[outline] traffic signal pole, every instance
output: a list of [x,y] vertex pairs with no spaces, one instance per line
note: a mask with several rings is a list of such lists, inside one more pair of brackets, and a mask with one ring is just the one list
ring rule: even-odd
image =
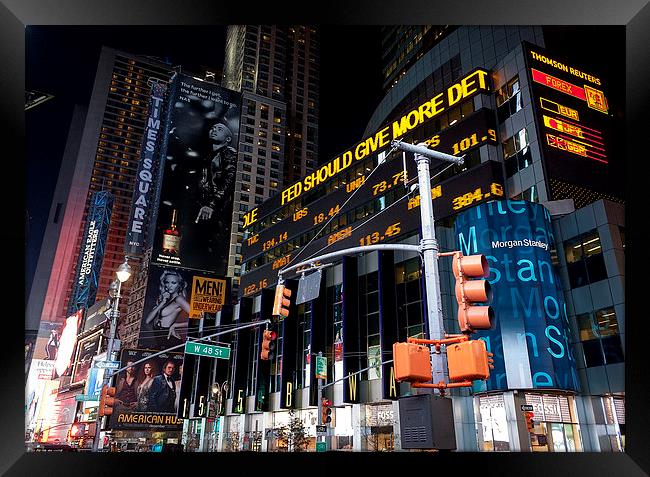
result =
[[[413,145],[397,141],[392,141],[391,146],[404,151],[414,153],[418,172],[418,182],[420,194],[420,206],[422,229],[421,248],[424,264],[425,290],[428,319],[429,336],[430,340],[443,340],[445,335],[442,311],[438,264],[438,243],[435,236],[435,224],[432,205],[429,162],[432,158],[463,165],[464,159],[429,149],[425,144]],[[446,382],[446,364],[443,359],[436,359],[435,355],[431,355],[433,383]]]
[[[111,312],[111,318],[109,336],[106,355],[107,357],[107,361],[113,361],[113,353],[119,308],[119,303],[122,283],[121,280],[117,280],[117,294],[116,294]],[[98,450],[101,430],[106,424],[106,416],[100,417],[98,415],[96,420],[95,433],[93,440],[92,452],[97,452]],[[110,382],[114,374],[111,369],[105,369],[103,378],[102,389],[110,384]]]

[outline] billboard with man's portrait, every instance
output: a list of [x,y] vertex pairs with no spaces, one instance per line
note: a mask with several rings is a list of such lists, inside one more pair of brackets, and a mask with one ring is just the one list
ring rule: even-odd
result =
[[126,349],[121,354],[121,367],[127,368],[120,372],[115,379],[116,392],[113,413],[110,417],[109,427],[113,429],[142,429],[175,430],[181,429],[183,420],[176,417],[178,405],[180,387],[183,370],[183,353],[168,352],[155,356],[140,363],[137,362],[154,354],[155,351]]
[[241,94],[224,88],[218,85],[178,73],[172,83],[169,101],[169,118],[165,131],[166,148],[160,153],[165,159],[153,244],[152,263],[156,264],[210,271],[225,275],[228,261],[241,106]]

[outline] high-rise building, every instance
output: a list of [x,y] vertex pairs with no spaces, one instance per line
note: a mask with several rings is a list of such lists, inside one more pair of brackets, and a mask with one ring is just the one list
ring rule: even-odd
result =
[[283,187],[312,172],[317,165],[318,145],[319,66],[319,34],[317,28],[308,26],[235,25],[227,28],[223,86],[243,93],[239,151],[228,269],[228,275],[235,278],[235,286],[240,275],[242,230],[241,221],[243,214],[274,195]]
[[[291,298],[290,316],[271,325],[276,334],[274,354],[269,360],[260,354],[262,339],[260,330],[241,332],[233,343],[233,365],[228,382],[231,389],[223,426],[227,439],[242,434],[253,439],[261,429],[286,425],[294,414],[306,424],[309,449],[316,450],[318,432],[317,355],[325,356],[326,380],[322,395],[333,404],[326,440],[327,449],[407,450],[401,398],[414,393],[409,383],[396,380],[392,344],[426,336],[438,325],[427,310],[421,257],[406,250],[379,250],[323,260],[321,255],[353,247],[379,244],[420,245],[420,199],[415,189],[400,184],[418,175],[412,154],[391,153],[391,139],[415,144],[426,140],[436,150],[465,157],[463,167],[431,161],[432,194],[437,244],[441,251],[461,250],[464,255],[482,253],[489,261],[496,325],[471,336],[485,341],[495,360],[489,379],[466,389],[450,389],[457,450],[552,452],[587,451],[622,451],[625,447],[624,189],[614,178],[623,163],[622,149],[617,148],[616,119],[621,107],[604,73],[610,65],[586,62],[546,47],[547,33],[538,26],[462,26],[451,30],[418,56],[375,108],[361,141],[321,167],[324,173],[282,186],[281,192],[250,211],[244,224],[243,262],[238,305],[232,319],[241,325],[273,318],[274,288],[280,274],[295,298],[304,276],[300,302]],[[451,260],[439,259],[440,305],[446,334],[459,332],[458,306]],[[310,274],[303,262],[320,258],[320,290],[305,302]],[[287,444],[269,433],[256,449],[278,450]],[[534,410],[534,423],[527,423],[524,409]]]
[[[134,185],[149,99],[150,79],[169,81],[171,69],[167,64],[104,47],[101,53],[89,106],[85,114],[80,110],[75,113],[49,217],[33,283],[27,306],[26,329],[37,329],[42,322],[41,333],[47,333],[49,327],[62,322],[67,315],[86,217],[92,192],[103,190],[110,191],[115,198],[97,290],[97,301],[105,296],[117,268],[124,259],[124,242],[131,205]],[[128,281],[123,292],[128,295]],[[122,305],[126,310],[126,299]]]
[[382,86],[385,92],[391,89],[414,63],[427,51],[437,43],[442,37],[455,28],[448,25],[439,26],[429,25],[393,25],[382,27],[381,32],[382,38],[381,42],[382,54]]

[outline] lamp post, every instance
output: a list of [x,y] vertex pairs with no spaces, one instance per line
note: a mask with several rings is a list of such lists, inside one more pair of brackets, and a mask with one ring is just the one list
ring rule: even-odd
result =
[[[119,266],[116,273],[117,279],[112,282],[109,288],[109,294],[112,299],[112,305],[109,338],[106,355],[106,361],[113,361],[113,350],[119,312],[119,302],[122,283],[128,280],[131,276],[132,270],[128,262],[128,257],[125,257],[125,261]],[[95,435],[93,441],[93,452],[98,452],[100,433],[102,427],[102,419],[98,415],[96,423]],[[105,368],[102,389],[109,384],[112,377],[112,370]]]

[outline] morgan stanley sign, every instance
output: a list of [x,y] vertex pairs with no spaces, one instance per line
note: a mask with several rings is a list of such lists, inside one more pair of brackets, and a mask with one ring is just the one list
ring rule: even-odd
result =
[[491,268],[489,280],[494,293],[492,304],[497,319],[494,329],[477,332],[476,336],[486,342],[488,350],[494,353],[495,368],[487,382],[475,381],[475,391],[515,389],[548,388],[578,391],[576,362],[571,350],[570,329],[561,281],[554,267],[551,251],[555,249],[553,230],[549,212],[541,205],[525,201],[499,200],[482,204],[458,214],[455,224],[455,233],[460,251],[466,255],[480,253],[485,255]]
[[136,178],[136,183],[128,226],[125,248],[126,254],[140,255],[144,250],[147,244],[148,225],[154,212],[153,207],[157,199],[156,188],[161,172],[157,170],[158,156],[161,141],[159,139],[161,129],[164,125],[164,102],[167,89],[167,83],[154,83],[151,90],[148,115],[144,134],[143,148]]

